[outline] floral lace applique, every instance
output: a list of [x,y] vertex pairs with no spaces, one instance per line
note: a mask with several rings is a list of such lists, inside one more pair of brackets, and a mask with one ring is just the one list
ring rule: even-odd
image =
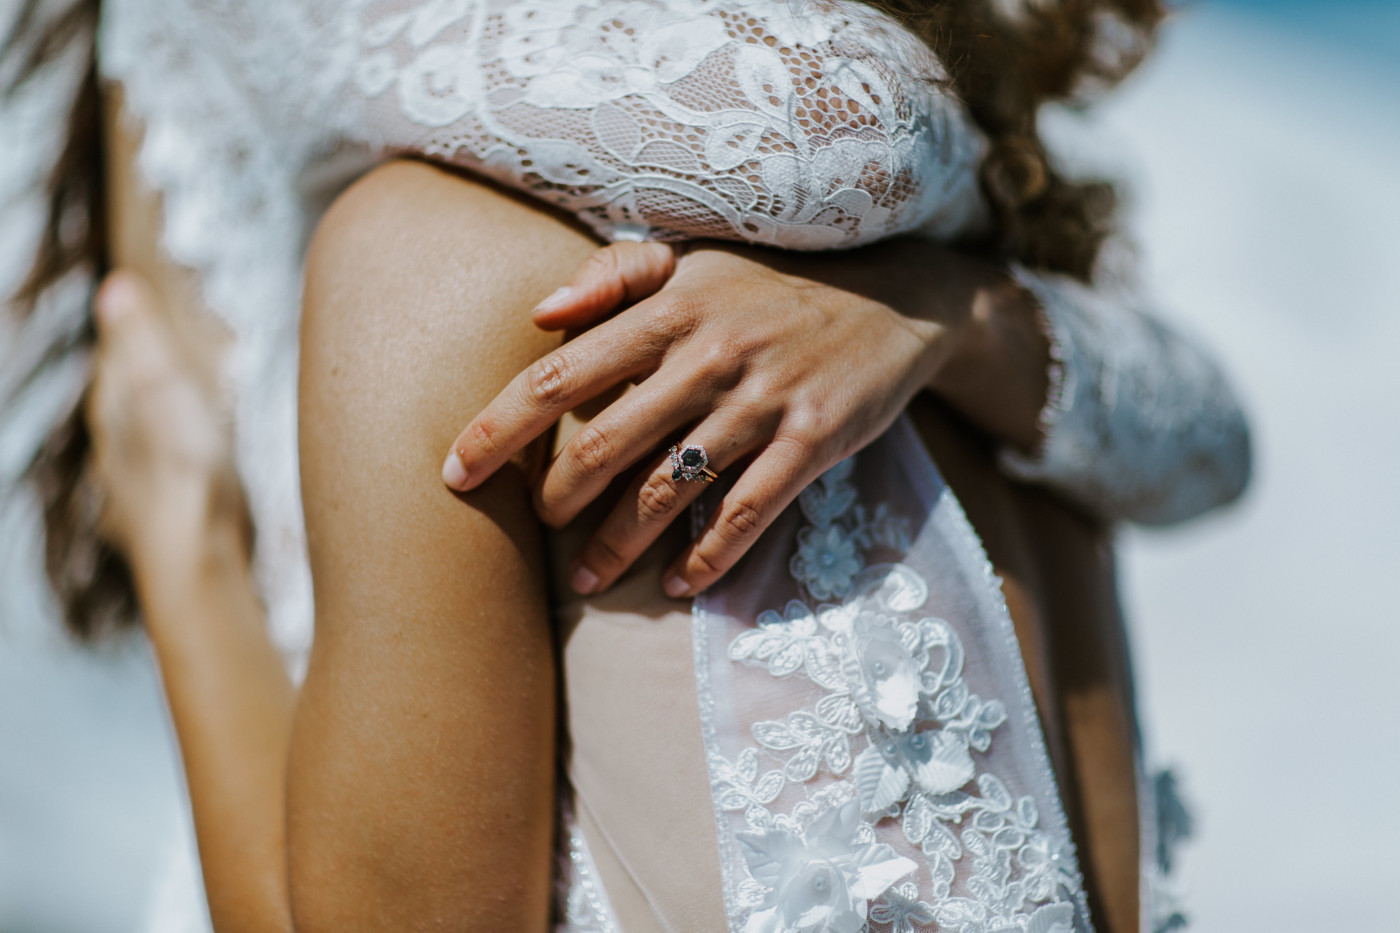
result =
[[[1031,796],[1014,797],[1002,780],[977,763],[1009,715],[1001,700],[981,698],[964,678],[964,648],[952,623],[922,612],[930,593],[923,576],[903,563],[867,563],[873,549],[903,552],[910,548],[910,529],[883,506],[870,511],[858,503],[847,459],[802,493],[799,501],[805,519],[788,569],[806,598],[791,600],[781,611],[768,610],[727,645],[730,661],[766,670],[772,678],[804,678],[820,689],[817,700],[782,717],[753,722],[752,743],[731,760],[711,749],[710,766],[717,808],[744,815],[745,829],[735,833],[745,868],[730,915],[736,931],[747,933],[904,933],[934,929],[954,933],[1072,933],[1076,914],[1070,895],[1079,888],[1073,861],[1041,826],[1037,806]],[[829,779],[796,798],[783,792],[821,776]],[[892,826],[918,862],[888,844]]]

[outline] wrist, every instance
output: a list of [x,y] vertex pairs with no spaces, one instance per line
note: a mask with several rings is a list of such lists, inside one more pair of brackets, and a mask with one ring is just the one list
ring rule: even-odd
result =
[[251,556],[251,527],[240,497],[217,483],[193,483],[186,486],[167,489],[161,498],[160,506],[146,515],[128,541],[127,554],[141,591],[153,593],[188,584],[218,568],[232,568],[239,573],[246,573]]
[[949,352],[926,386],[992,434],[1030,453],[1042,444],[1041,417],[1049,389],[1051,357],[1050,342],[1039,315],[1037,300],[1005,273],[998,271],[963,291],[964,311],[956,316],[957,323],[948,341]]

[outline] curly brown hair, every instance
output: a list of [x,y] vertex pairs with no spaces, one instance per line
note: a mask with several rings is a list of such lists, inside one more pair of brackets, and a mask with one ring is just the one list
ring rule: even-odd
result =
[[[1144,57],[1165,10],[1159,0],[864,0],[920,36],[946,65],[949,83],[991,141],[980,171],[983,190],[996,215],[993,249],[1003,258],[1088,279],[1101,243],[1112,228],[1116,197],[1109,182],[1066,179],[1054,167],[1037,131],[1037,113],[1046,102],[1080,100],[1119,81]],[[76,272],[98,278],[106,269],[106,229],[100,101],[94,42],[101,0],[76,0],[58,15],[42,19],[42,0],[25,0],[0,53],[3,93],[12,94],[49,63],[84,42],[89,62],[69,115],[66,141],[47,181],[48,218],[34,261],[14,300],[25,314],[59,281]],[[84,638],[131,623],[137,615],[132,580],[126,561],[97,533],[98,502],[87,473],[89,439],[80,404],[49,436],[26,472],[40,496],[44,515],[46,568],[71,631]],[[95,336],[90,324],[50,352],[40,364],[90,348]]]
[[982,190],[996,214],[996,246],[1003,257],[1088,280],[1101,244],[1113,228],[1116,199],[1113,186],[1104,180],[1072,181],[1058,172],[1049,158],[1036,125],[1041,106],[1051,102],[1082,102],[1123,79],[1151,49],[1156,29],[1167,11],[1159,0],[865,0],[920,36],[944,62],[952,86],[992,143],[981,167]]

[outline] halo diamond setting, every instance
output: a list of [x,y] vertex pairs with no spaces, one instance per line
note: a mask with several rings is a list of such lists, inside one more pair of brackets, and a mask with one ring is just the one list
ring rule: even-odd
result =
[[688,445],[683,448],[672,446],[669,451],[671,463],[673,468],[672,477],[673,481],[697,481],[707,483],[715,479],[715,474],[708,469],[708,454],[701,445]]

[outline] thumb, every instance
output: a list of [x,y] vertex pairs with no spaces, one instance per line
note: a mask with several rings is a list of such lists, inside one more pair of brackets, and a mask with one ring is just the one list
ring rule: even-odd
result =
[[153,373],[174,366],[176,353],[168,323],[159,310],[160,299],[154,289],[142,275],[128,270],[111,272],[104,280],[95,297],[94,304],[97,344],[98,376],[106,369],[133,375],[140,372]]
[[533,312],[534,324],[545,330],[579,329],[595,323],[601,318],[650,296],[660,290],[675,272],[676,253],[669,244],[653,242],[619,242],[599,249],[580,266],[568,283],[540,303]]
[[95,317],[99,339],[105,341],[115,339],[137,327],[150,324],[152,311],[157,301],[153,289],[140,274],[126,270],[115,270],[103,280],[94,300]]

